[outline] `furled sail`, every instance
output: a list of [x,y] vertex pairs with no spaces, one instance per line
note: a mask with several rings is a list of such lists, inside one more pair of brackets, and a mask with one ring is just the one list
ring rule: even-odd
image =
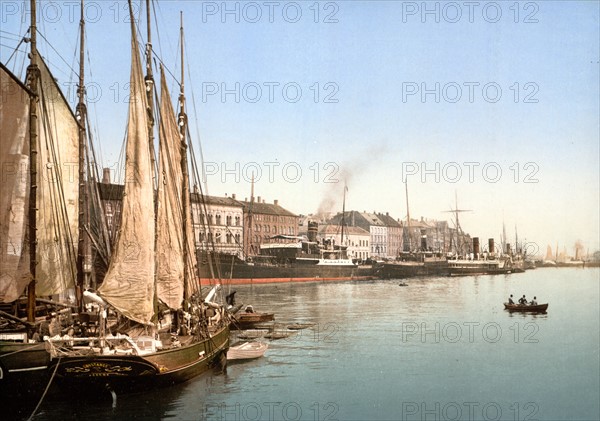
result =
[[145,324],[150,324],[154,313],[155,252],[154,197],[152,178],[152,169],[148,130],[147,103],[140,59],[137,49],[137,40],[134,27],[132,25],[132,42],[131,46],[132,62],[130,81],[130,97],[127,136],[124,193],[122,205],[121,227],[106,276],[98,291],[103,298],[125,316],[132,320]]
[[184,278],[183,243],[182,226],[182,182],[180,137],[177,124],[168,89],[163,67],[161,65],[161,92],[159,137],[160,141],[159,150],[159,184],[158,191],[156,256],[157,260],[157,297],[171,308],[175,309],[181,306],[184,290],[183,284]]
[[0,145],[0,302],[5,303],[15,301],[24,291],[31,279],[29,267],[29,254],[27,224],[27,211],[29,204],[29,136],[28,131],[29,95],[26,89],[4,66],[0,66],[0,132],[3,136]]

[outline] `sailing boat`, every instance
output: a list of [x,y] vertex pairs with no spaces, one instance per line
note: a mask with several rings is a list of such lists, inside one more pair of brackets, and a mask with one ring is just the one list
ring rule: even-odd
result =
[[[152,141],[152,124],[148,116],[150,107],[144,82],[133,15],[130,1],[131,29],[131,61],[129,114],[126,146],[125,183],[121,215],[121,227],[105,278],[97,293],[86,291],[84,297],[99,307],[100,335],[84,338],[52,338],[48,341],[52,359],[51,368],[60,386],[78,392],[108,389],[115,392],[128,392],[185,381],[200,374],[217,363],[225,364],[229,340],[229,321],[224,307],[212,301],[221,287],[217,284],[203,300],[194,273],[194,253],[190,252],[192,242],[187,173],[186,138],[187,134],[182,77],[179,120],[175,118],[163,72],[161,84],[159,181],[156,208],[154,200]],[[145,78],[153,85],[151,75]],[[148,61],[151,52],[147,47]]]
[[[0,185],[0,290],[0,303],[5,311],[0,312],[0,392],[1,397],[27,395],[46,386],[48,376],[49,355],[41,338],[51,330],[60,330],[62,317],[69,319],[75,302],[60,305],[63,311],[58,311],[57,302],[38,298],[43,296],[74,295],[76,282],[79,212],[78,201],[80,182],[80,171],[74,171],[73,163],[80,162],[79,136],[81,127],[52,75],[37,50],[36,5],[32,0],[31,11],[31,40],[30,65],[27,72],[27,86],[23,83],[4,66],[0,64],[0,84],[2,101],[0,101],[0,130],[2,137],[0,144],[0,166],[3,170],[3,179]],[[39,318],[36,305],[40,302],[50,303],[56,312],[49,327],[44,317]],[[26,320],[23,316],[23,301],[19,298],[26,293]]]

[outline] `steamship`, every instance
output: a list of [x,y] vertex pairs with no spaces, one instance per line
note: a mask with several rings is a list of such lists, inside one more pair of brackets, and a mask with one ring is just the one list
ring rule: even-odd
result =
[[397,279],[422,276],[445,276],[449,275],[447,258],[443,253],[427,250],[427,236],[421,236],[421,249],[417,252],[402,252],[394,262],[384,262],[378,274],[385,279]]
[[347,246],[336,244],[334,239],[317,240],[318,223],[310,221],[308,225],[308,237],[278,235],[270,238],[281,242],[260,245],[260,253],[243,260],[234,255],[221,253],[212,253],[205,251],[199,251],[200,271],[200,277],[204,279],[218,279],[231,284],[326,281],[363,280],[374,279],[374,270],[372,266],[361,266],[351,260],[347,253]]
[[480,253],[479,237],[473,237],[473,252],[464,258],[448,259],[448,274],[452,276],[477,275],[488,274],[508,274],[514,272],[513,262],[510,253],[506,255],[498,255],[495,251],[494,239],[490,238],[488,241],[488,251]]

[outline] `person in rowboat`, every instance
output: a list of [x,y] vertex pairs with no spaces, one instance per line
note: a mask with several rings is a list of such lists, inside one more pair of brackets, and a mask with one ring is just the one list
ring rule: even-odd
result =
[[511,294],[508,300],[508,304],[509,304],[513,305],[514,303],[513,299],[513,295]]
[[526,301],[526,297],[524,294],[523,297],[519,299],[519,304],[522,305],[527,305],[528,303],[527,299]]
[[533,305],[537,305],[536,297],[535,295],[533,299],[529,304],[533,306]]

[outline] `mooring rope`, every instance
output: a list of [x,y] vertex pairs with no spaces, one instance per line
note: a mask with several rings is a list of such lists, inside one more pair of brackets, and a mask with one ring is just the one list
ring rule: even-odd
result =
[[31,421],[35,415],[43,401],[51,385],[57,371],[61,359],[60,356],[57,362],[52,375],[40,399],[38,403],[32,413],[28,419],[28,421]]

